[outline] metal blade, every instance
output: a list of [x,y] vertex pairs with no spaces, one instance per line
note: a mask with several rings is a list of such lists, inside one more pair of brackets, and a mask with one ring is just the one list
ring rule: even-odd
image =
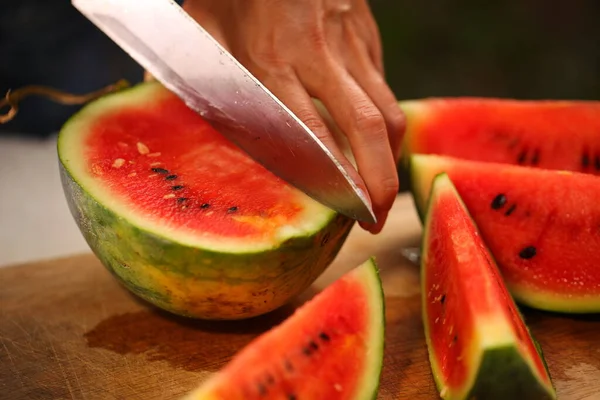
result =
[[352,218],[368,222],[376,222],[365,187],[359,187],[351,175],[357,176],[356,171],[347,171],[317,137],[299,119],[179,6],[171,0],[71,0],[74,6],[166,87],[180,97],[189,107],[197,112],[225,136],[273,173],[325,205]]

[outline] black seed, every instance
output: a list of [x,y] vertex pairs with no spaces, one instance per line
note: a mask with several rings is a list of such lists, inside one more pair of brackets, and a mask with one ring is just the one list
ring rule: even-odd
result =
[[325,234],[321,241],[321,246],[323,246],[329,241],[330,237],[330,232],[329,232]]
[[229,213],[233,213],[237,211],[238,209],[238,207],[234,206],[232,207],[231,207],[226,211]]
[[539,149],[536,149],[532,157],[531,162],[532,165],[537,165],[539,162]]
[[587,168],[589,166],[590,162],[590,158],[587,150],[584,150],[584,151],[583,155],[582,153],[581,164],[583,168]]
[[267,394],[267,390],[266,388],[263,384],[259,382],[257,385],[257,387],[259,395],[264,396]]
[[527,155],[527,149],[523,149],[525,150],[522,150],[517,159],[517,161],[519,164],[523,164],[525,162]]
[[321,332],[319,335],[319,336],[322,340],[326,342],[330,341],[330,337],[325,332]]
[[200,208],[205,209],[209,208],[210,206],[211,205],[207,203],[203,203],[200,207]]
[[168,174],[169,172],[168,170],[161,168],[151,168],[152,171],[156,173],[164,174]]
[[316,351],[319,347],[318,344],[311,340],[309,343],[310,348],[311,348]]
[[275,379],[271,374],[267,374],[267,384],[272,385],[275,383]]
[[184,186],[182,185],[174,185],[176,186],[172,186],[171,189],[174,190],[180,190],[184,188]]
[[305,347],[303,348],[303,352],[306,356],[310,356],[312,353],[312,351],[310,347]]
[[600,171],[600,155],[596,155],[595,158],[595,160],[594,165],[596,170]]
[[297,400],[297,399],[296,395],[292,394],[288,394],[288,400]]
[[537,252],[535,247],[531,246],[526,247],[520,251],[519,256],[520,257],[524,259],[530,259],[535,256]]
[[182,198],[178,198],[177,201],[178,203],[182,203],[186,201],[187,199],[188,201],[188,198],[180,197]]
[[177,175],[169,175],[165,177],[165,180],[169,180],[167,181],[173,180],[177,178]]
[[515,205],[517,204],[513,204],[513,206],[512,204],[506,212],[505,211],[505,216],[509,216],[513,213],[517,206]]
[[292,364],[287,360],[285,360],[284,364],[285,370],[289,372],[293,372],[294,369]]
[[499,194],[492,200],[491,204],[491,208],[495,210],[497,210],[503,207],[505,204],[507,200],[506,196],[503,194]]
[[446,296],[447,295],[443,294],[440,300],[441,304],[444,304]]
[[457,342],[458,338],[458,337],[456,334],[453,338],[453,342]]

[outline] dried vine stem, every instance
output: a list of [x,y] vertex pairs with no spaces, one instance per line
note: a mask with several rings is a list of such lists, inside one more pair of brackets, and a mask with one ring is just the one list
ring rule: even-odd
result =
[[34,85],[22,87],[14,91],[9,90],[3,99],[0,99],[0,110],[5,107],[9,107],[7,114],[0,114],[0,124],[6,123],[12,120],[19,110],[18,105],[20,101],[29,96],[36,95],[48,98],[56,102],[66,105],[76,105],[85,103],[112,92],[120,90],[129,86],[129,83],[125,80],[120,80],[115,83],[93,92],[82,95],[77,95],[60,91],[56,89],[44,86]]

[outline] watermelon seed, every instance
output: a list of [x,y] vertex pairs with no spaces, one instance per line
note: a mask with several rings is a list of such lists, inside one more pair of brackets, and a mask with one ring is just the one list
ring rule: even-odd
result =
[[458,339],[458,337],[456,334],[453,338],[453,343],[456,343]]
[[285,360],[284,364],[285,370],[289,372],[293,372],[294,369],[292,364],[287,360]]
[[310,348],[315,351],[319,349],[319,346],[315,342],[311,340],[309,343]]
[[155,167],[150,169],[156,173],[164,174],[168,174],[169,172],[169,171],[163,168]]
[[491,207],[492,209],[497,210],[503,207],[505,204],[507,200],[506,196],[503,194],[499,194],[492,200]]
[[149,153],[149,148],[144,144],[140,142],[137,142],[136,145],[137,149],[140,154],[144,155]]
[[159,152],[155,152],[150,154],[146,155],[149,157],[157,157],[161,156],[161,153]]
[[172,186],[171,189],[174,190],[180,190],[184,188],[184,186],[182,185],[174,185],[176,186]]
[[165,181],[166,180],[168,181],[173,180],[177,178],[177,175],[167,175],[169,176],[165,177]]
[[182,203],[186,201],[187,199],[188,201],[188,198],[182,197],[178,198],[177,201],[178,203]]
[[325,234],[321,241],[321,247],[325,245],[329,240],[330,238],[330,232],[329,232]]
[[115,159],[112,165],[113,168],[120,168],[125,162],[125,160],[121,158],[116,158],[118,159]]
[[273,385],[275,383],[275,379],[274,379],[273,375],[269,374],[267,374],[267,382],[269,385]]
[[261,383],[260,382],[257,384],[259,395],[264,396],[267,394],[267,390],[265,386]]
[[600,155],[596,155],[595,158],[595,164],[594,162],[595,168],[596,170],[600,171]]
[[293,394],[288,394],[288,400],[297,400],[297,397]]
[[582,166],[584,169],[588,167],[590,163],[589,154],[587,148],[582,155],[581,162]]
[[312,352],[310,348],[311,347],[305,347],[303,348],[303,352],[306,356],[310,356]]
[[531,160],[531,164],[533,165],[537,165],[539,161],[539,149],[536,149],[534,152],[533,156]]
[[206,203],[204,203],[199,207],[202,209],[206,209],[210,207],[210,204]]
[[443,294],[440,300],[441,304],[444,304],[446,296],[447,295]]
[[514,204],[510,206],[509,209],[505,212],[505,216],[509,216],[513,213],[516,208],[516,204]]
[[523,164],[525,162],[527,155],[527,149],[523,149],[525,150],[522,150],[517,159],[517,161],[519,164]]
[[330,337],[325,332],[321,332],[319,335],[319,336],[322,340],[326,342],[330,341]]
[[175,195],[171,193],[172,194],[168,194],[162,197],[165,199],[168,199],[176,197],[175,196]]
[[535,247],[533,246],[527,246],[529,247],[525,247],[519,254],[519,258],[520,257],[523,259],[530,259],[535,256],[537,252]]
[[238,209],[238,207],[234,206],[232,207],[231,207],[226,211],[229,213],[233,213],[237,211]]

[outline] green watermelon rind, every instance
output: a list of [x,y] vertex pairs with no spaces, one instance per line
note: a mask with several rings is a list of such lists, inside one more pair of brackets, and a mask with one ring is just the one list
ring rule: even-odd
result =
[[[492,400],[509,398],[535,400],[556,400],[556,393],[551,382],[549,387],[540,381],[530,360],[524,359],[517,349],[517,340],[514,334],[510,341],[483,348],[473,345],[478,353],[470,360],[477,364],[472,366],[469,379],[461,388],[450,389],[445,384],[433,350],[429,327],[427,323],[427,293],[425,277],[425,272],[427,257],[429,229],[429,217],[434,199],[434,191],[439,181],[447,179],[451,188],[469,216],[468,211],[446,172],[442,172],[435,175],[431,188],[431,193],[427,200],[424,215],[424,229],[421,246],[423,255],[420,264],[422,303],[422,318],[431,369],[435,384],[442,398],[446,400],[483,398]],[[533,343],[547,375],[551,378],[541,347],[525,323],[523,315],[515,305],[526,331]],[[495,263],[494,257],[490,254],[491,261]],[[510,382],[514,385],[509,386],[504,382]],[[507,301],[513,301],[510,297]]]
[[87,190],[70,168],[72,162],[65,155],[73,137],[90,121],[117,106],[135,104],[139,100],[150,101],[156,83],[144,83],[104,97],[89,104],[69,119],[59,134],[58,143],[59,169],[64,192],[70,211],[90,248],[108,270],[127,288],[136,295],[160,308],[182,316],[207,319],[243,319],[263,314],[282,306],[304,290],[321,274],[336,256],[353,225],[353,221],[326,208],[314,218],[320,224],[314,224],[313,229],[298,236],[293,236],[271,246],[241,251],[235,247],[215,250],[197,243],[190,244],[146,228],[130,220],[126,213],[116,211],[106,200]]

